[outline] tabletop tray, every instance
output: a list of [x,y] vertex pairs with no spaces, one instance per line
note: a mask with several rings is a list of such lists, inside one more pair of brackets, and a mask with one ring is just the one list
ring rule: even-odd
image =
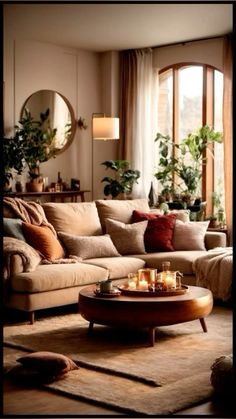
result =
[[181,295],[186,294],[189,290],[189,289],[187,285],[183,285],[179,288],[174,290],[160,291],[140,290],[130,290],[128,289],[128,285],[121,285],[117,287],[121,292],[121,294],[129,296],[144,297],[152,297],[157,296],[164,297]]

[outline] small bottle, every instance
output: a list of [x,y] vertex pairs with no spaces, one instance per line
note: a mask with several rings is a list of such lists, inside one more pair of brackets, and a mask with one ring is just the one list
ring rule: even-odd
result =
[[62,179],[60,175],[60,172],[58,172],[57,187],[57,188],[61,193],[62,189]]

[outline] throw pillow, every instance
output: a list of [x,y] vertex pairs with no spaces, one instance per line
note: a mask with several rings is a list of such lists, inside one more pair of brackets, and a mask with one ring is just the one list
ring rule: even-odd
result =
[[108,218],[106,221],[106,230],[110,235],[113,242],[115,246],[119,253],[123,255],[130,254],[142,254],[146,253],[144,243],[144,235],[148,222],[149,221],[143,221],[138,223],[130,224],[125,224],[118,221],[112,220]]
[[131,219],[133,210],[145,211],[146,213],[149,209],[148,200],[144,198],[140,199],[124,200],[99,200],[95,201],[97,208],[103,231],[106,232],[106,219],[110,219],[122,222],[126,224],[131,223]]
[[64,244],[69,254],[79,257],[82,259],[98,258],[105,257],[115,257],[120,256],[111,239],[109,235],[99,236],[93,236],[89,237],[83,236],[78,236],[62,232],[59,232],[58,235]]
[[22,220],[18,219],[10,218],[5,218],[4,216],[3,221],[3,226],[4,236],[12,237],[16,238],[20,240],[26,241],[22,231]]
[[151,213],[145,213],[138,211],[134,210],[132,216],[132,222],[137,222],[143,220],[148,220],[148,224],[144,236],[145,248],[148,253],[154,252],[173,251],[174,249],[172,242],[176,218],[175,214],[166,215],[162,215]]
[[80,368],[74,363],[74,361],[62,354],[46,351],[41,351],[33,353],[21,357],[16,360],[23,365],[27,369],[39,372],[45,376],[54,377],[62,375],[70,371],[75,370]]
[[49,260],[53,260],[65,257],[64,256],[64,250],[59,241],[50,228],[46,226],[36,226],[29,223],[22,222],[22,226],[23,232],[26,238],[28,244],[29,244],[34,248],[45,258]]
[[174,230],[173,245],[175,250],[206,250],[205,245],[205,235],[210,221],[197,222],[193,222],[185,223],[179,220],[176,220],[175,228]]

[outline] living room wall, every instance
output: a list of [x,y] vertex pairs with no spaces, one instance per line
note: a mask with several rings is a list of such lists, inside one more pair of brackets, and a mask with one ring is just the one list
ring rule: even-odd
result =
[[[14,134],[14,127],[19,121],[22,107],[26,99],[33,93],[42,89],[47,89],[57,91],[67,98],[73,109],[77,121],[80,117],[84,118],[88,128],[84,130],[76,129],[75,138],[69,147],[55,158],[43,163],[41,168],[43,176],[48,177],[49,183],[57,180],[57,174],[60,170],[62,180],[70,183],[71,177],[80,179],[81,189],[92,190],[92,113],[104,112],[108,115],[118,116],[118,53],[106,53],[102,54],[40,42],[24,39],[24,35],[20,32],[15,18],[11,16],[11,12],[6,9],[4,16],[4,129],[6,137]],[[105,170],[100,163],[105,160],[115,158],[117,154],[117,142],[98,142],[94,145],[94,198],[103,198],[103,185],[100,180],[105,176]],[[86,200],[92,199],[92,193],[86,193]],[[27,180],[27,173],[23,174],[23,181]]]

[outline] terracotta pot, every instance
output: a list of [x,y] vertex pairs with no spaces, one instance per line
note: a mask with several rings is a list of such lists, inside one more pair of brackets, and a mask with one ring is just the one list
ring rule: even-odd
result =
[[27,182],[26,185],[26,191],[29,192],[42,192],[43,190],[43,182]]

